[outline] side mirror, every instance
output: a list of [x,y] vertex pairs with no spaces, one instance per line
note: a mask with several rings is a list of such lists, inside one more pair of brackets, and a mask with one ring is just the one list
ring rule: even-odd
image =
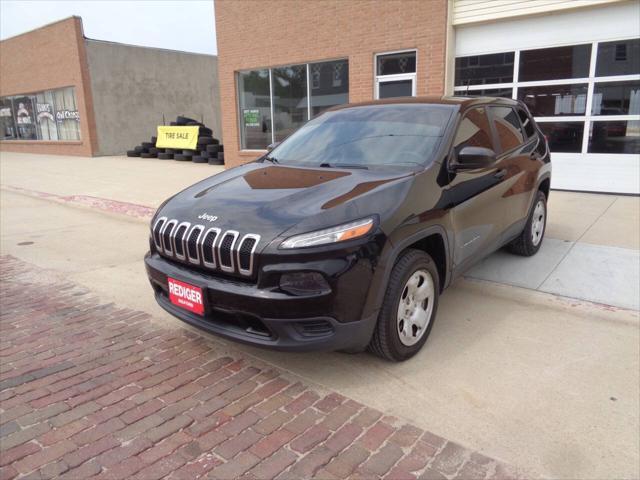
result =
[[474,146],[466,146],[459,151],[457,155],[456,161],[453,165],[455,169],[473,169],[486,167],[492,163],[495,159],[495,152],[491,149]]
[[274,142],[267,146],[267,151],[270,152],[277,147],[280,143],[281,142]]

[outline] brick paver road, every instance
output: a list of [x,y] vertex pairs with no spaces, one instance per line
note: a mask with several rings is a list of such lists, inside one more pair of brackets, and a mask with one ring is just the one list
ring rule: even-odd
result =
[[282,478],[331,478],[450,479],[513,478],[515,469],[330,391],[321,391],[240,354],[222,355],[216,343],[187,329],[162,326],[147,314],[101,303],[83,289],[68,283],[52,285],[40,278],[43,272],[14,258],[0,257],[0,478],[120,478],[151,479],[236,478],[259,479]]

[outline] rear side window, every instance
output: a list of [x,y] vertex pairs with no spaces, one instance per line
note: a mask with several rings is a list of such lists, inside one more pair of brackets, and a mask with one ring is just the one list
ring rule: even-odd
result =
[[528,114],[522,109],[518,108],[517,111],[519,117],[523,128],[526,134],[527,138],[532,138],[535,134],[535,130],[532,122]]
[[510,107],[490,107],[492,112],[495,125],[499,140],[503,151],[508,151],[524,143],[524,136],[520,122],[520,121],[514,109]]
[[459,126],[454,141],[454,150],[456,154],[463,148],[467,146],[473,146],[482,147],[494,150],[492,139],[491,129],[485,108],[472,108],[466,113]]

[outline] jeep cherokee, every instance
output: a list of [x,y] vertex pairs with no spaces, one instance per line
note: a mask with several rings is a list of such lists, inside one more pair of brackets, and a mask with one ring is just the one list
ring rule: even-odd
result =
[[525,105],[512,99],[447,97],[394,99],[335,107],[317,116],[257,160],[206,179],[173,196],[160,206],[151,223],[150,252],[145,256],[146,269],[160,306],[185,322],[221,336],[259,346],[288,350],[369,350],[389,360],[400,361],[411,357],[423,346],[434,324],[440,294],[455,278],[484,257],[505,245],[516,254],[530,256],[537,252],[544,236],[551,170],[548,144]]

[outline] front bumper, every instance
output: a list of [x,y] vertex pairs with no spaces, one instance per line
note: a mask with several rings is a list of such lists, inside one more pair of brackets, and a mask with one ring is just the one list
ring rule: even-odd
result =
[[[378,316],[346,322],[337,321],[331,314],[331,309],[325,306],[334,299],[332,295],[323,295],[304,297],[293,296],[273,289],[264,289],[252,284],[206,274],[169,261],[154,253],[148,253],[145,257],[146,270],[159,305],[177,318],[191,325],[223,337],[251,345],[279,350],[298,351],[325,350],[362,350],[368,345]],[[201,316],[183,309],[169,302],[167,276],[202,288],[206,312]],[[324,305],[326,312],[321,314]]]

